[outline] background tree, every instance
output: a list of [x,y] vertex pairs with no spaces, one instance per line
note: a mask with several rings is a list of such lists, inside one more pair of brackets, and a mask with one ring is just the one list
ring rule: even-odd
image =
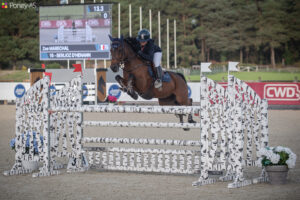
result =
[[[238,60],[242,63],[271,64],[274,68],[276,63],[300,65],[300,0],[257,0],[253,1],[245,0],[217,0],[213,1],[207,0],[196,1],[192,0],[121,0],[121,33],[125,36],[129,36],[128,5],[132,4],[132,33],[134,38],[139,30],[139,6],[143,7],[143,27],[149,29],[149,9],[152,9],[152,38],[158,43],[157,12],[161,12],[161,47],[163,51],[163,66],[166,66],[167,35],[166,26],[167,17],[169,19],[170,35],[170,66],[174,66],[173,37],[174,33],[173,26],[174,19],[177,23],[177,67],[190,67],[202,61],[214,61],[219,62],[231,60]],[[39,38],[38,25],[39,21],[38,14],[34,9],[0,9],[0,64],[1,68],[16,68],[24,63],[39,64]],[[113,21],[112,35],[117,36],[118,5],[116,1],[113,5],[112,17]],[[19,2],[35,2],[42,5],[58,5],[58,0],[43,0],[39,1],[29,0],[19,0]],[[69,4],[78,4],[81,0],[69,0]],[[93,3],[93,0],[85,0],[86,3]],[[111,1],[103,0],[103,2],[111,3]]]

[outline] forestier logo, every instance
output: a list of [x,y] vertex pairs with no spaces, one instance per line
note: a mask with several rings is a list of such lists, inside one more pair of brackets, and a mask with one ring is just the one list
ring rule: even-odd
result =
[[17,98],[20,98],[24,96],[22,95],[24,95],[26,90],[24,86],[22,85],[24,84],[18,84],[15,86],[14,93]]
[[300,95],[299,86],[296,84],[268,84],[264,85],[264,98],[268,99],[270,101],[299,101],[300,99]]
[[7,9],[8,7],[6,2],[2,2],[2,7],[3,9]]
[[121,95],[121,91],[118,85],[114,84],[110,86],[108,92],[108,93],[110,96],[114,96],[118,99]]
[[2,8],[7,9],[7,8],[16,9],[24,9],[35,8],[37,7],[35,2],[31,3],[19,3],[11,2],[7,3],[6,2],[2,3]]

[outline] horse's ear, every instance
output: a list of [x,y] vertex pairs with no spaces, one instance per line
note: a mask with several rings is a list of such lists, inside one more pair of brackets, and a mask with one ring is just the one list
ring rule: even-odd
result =
[[113,41],[114,38],[110,35],[108,35],[111,41]]

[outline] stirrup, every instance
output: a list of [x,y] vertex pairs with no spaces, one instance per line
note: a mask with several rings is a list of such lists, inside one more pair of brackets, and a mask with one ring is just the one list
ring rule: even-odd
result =
[[162,86],[162,81],[159,79],[157,79],[154,84],[155,88],[161,88]]

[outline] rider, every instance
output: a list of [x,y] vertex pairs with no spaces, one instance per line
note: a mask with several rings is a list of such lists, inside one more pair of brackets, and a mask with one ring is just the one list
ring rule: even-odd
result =
[[153,62],[156,69],[156,80],[154,84],[155,88],[159,88],[162,87],[162,69],[160,65],[162,56],[162,51],[160,47],[155,44],[154,45],[154,40],[150,38],[150,34],[148,30],[147,29],[143,29],[138,32],[138,35],[136,39],[140,42],[141,50],[138,51],[138,54],[143,58],[148,61]]

